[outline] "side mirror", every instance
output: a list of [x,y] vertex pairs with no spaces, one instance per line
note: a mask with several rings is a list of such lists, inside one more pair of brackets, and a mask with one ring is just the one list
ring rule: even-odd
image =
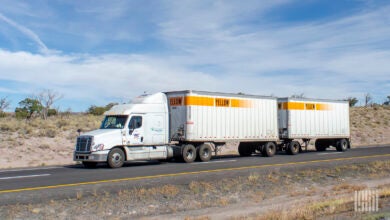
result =
[[130,130],[129,128],[129,135],[133,135],[132,134],[134,130],[132,127]]
[[82,130],[82,129],[78,129],[77,132],[80,134],[78,134],[80,137]]

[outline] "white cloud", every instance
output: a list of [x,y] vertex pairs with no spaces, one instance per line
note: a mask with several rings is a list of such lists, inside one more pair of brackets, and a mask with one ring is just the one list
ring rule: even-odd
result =
[[28,28],[24,26],[19,24],[3,15],[4,14],[0,13],[0,20],[2,20],[8,24],[12,26],[18,30],[26,36],[35,42],[39,48],[42,53],[48,53],[49,51],[49,50],[46,45],[42,42],[38,35]]

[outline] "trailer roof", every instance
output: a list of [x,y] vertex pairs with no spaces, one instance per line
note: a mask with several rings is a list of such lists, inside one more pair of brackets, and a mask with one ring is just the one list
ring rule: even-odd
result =
[[287,100],[302,101],[306,101],[323,102],[331,102],[336,103],[334,102],[341,103],[348,103],[348,101],[346,100],[336,100],[326,99],[310,98],[303,98],[287,97],[280,97],[282,98],[277,98],[279,102],[279,100],[284,100],[289,101]]
[[168,95],[171,94],[190,94],[203,95],[216,96],[229,97],[248,98],[252,98],[271,99],[277,99],[277,97],[271,96],[253,95],[249,94],[237,93],[231,93],[213,92],[206,91],[190,90],[184,90],[180,91],[175,91],[163,92]]

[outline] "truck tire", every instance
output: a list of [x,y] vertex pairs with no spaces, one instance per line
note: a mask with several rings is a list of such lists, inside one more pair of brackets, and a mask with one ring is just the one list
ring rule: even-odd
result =
[[320,140],[316,140],[315,145],[316,151],[322,152],[320,151],[325,151],[327,147],[326,146],[324,142]]
[[295,141],[291,141],[291,142],[287,144],[287,146],[286,150],[287,154],[291,155],[295,155],[299,153],[301,147],[299,143],[300,142]]
[[246,144],[242,143],[240,143],[238,147],[238,151],[240,156],[243,157],[251,156],[252,152],[251,151],[251,147]]
[[196,149],[193,145],[189,144],[187,145],[185,145],[182,150],[182,157],[183,161],[187,163],[193,163],[197,156],[196,153]]
[[210,160],[212,156],[212,150],[210,145],[208,144],[204,144],[200,145],[197,149],[197,153],[199,161],[206,162]]
[[275,143],[271,142],[267,142],[264,146],[263,151],[264,152],[262,152],[264,156],[269,157],[271,157],[275,155],[276,151],[276,147]]
[[91,162],[83,161],[82,163],[85,168],[95,168],[97,166],[97,162]]
[[112,168],[119,168],[123,166],[125,158],[123,150],[119,148],[113,148],[108,155],[108,161],[107,159],[108,165]]
[[337,140],[336,147],[337,151],[344,151],[348,150],[348,141],[346,139],[342,139],[338,141]]

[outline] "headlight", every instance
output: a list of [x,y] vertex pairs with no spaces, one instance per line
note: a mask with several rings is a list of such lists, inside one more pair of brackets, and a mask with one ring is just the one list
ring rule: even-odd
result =
[[104,144],[98,144],[94,146],[93,146],[91,151],[100,151],[104,149]]

